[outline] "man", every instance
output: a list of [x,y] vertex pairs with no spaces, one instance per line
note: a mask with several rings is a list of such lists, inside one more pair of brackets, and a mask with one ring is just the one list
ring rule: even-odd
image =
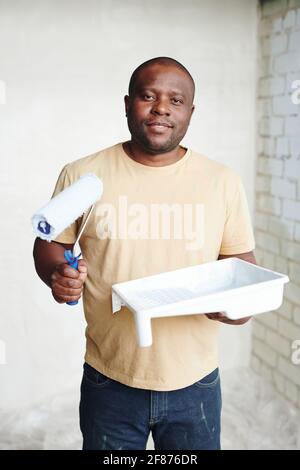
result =
[[54,193],[58,193],[85,173],[92,172],[103,179],[104,191],[82,235],[81,248],[83,256],[77,271],[69,267],[64,260],[64,249],[71,249],[84,217],[69,227],[52,244],[36,239],[34,254],[37,273],[50,288],[56,301],[60,303],[79,299],[82,293],[87,326],[86,333],[87,345],[81,390],[80,423],[83,436],[83,449],[145,449],[151,430],[156,449],[220,449],[221,394],[217,352],[217,335],[220,322],[239,326],[250,318],[233,321],[218,313],[156,318],[152,323],[153,345],[147,348],[138,348],[133,314],[126,308],[112,316],[111,286],[115,283],[233,256],[255,263],[253,235],[247,203],[241,179],[227,167],[180,145],[189,125],[194,109],[194,80],[183,65],[171,58],[158,57],[141,64],[133,73],[125,101],[126,113],[131,139],[66,165],[61,172]]

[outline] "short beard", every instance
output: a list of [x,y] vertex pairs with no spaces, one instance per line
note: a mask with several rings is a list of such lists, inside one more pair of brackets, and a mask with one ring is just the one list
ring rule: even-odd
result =
[[141,146],[146,152],[154,155],[158,154],[162,154],[170,152],[176,148],[177,148],[185,134],[178,136],[172,136],[163,144],[159,144],[155,145],[146,137],[144,133],[141,132],[129,123],[128,119],[128,127],[132,137],[132,140]]

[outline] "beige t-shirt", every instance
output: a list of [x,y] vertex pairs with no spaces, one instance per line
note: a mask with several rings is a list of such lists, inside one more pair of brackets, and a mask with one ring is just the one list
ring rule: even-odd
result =
[[[88,263],[88,273],[83,296],[84,312],[87,323],[86,334],[86,362],[107,376],[129,386],[160,391],[168,391],[186,387],[199,380],[218,366],[218,331],[220,323],[200,314],[152,319],[153,345],[144,348],[138,347],[133,313],[124,306],[117,314],[112,314],[111,285],[117,283],[176,269],[217,260],[219,254],[237,254],[253,250],[255,245],[246,197],[240,177],[226,166],[188,149],[182,158],[173,164],[161,167],[150,167],[134,161],[124,152],[122,144],[118,144],[66,165],[59,176],[53,195],[57,194],[84,174],[91,172],[102,178],[104,189],[102,197],[97,203],[81,238],[80,244],[83,256]],[[85,216],[79,219],[56,238],[58,242],[73,243]]]

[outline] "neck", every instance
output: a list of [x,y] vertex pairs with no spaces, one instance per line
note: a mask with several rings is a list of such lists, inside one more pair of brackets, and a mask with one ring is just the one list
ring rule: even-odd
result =
[[153,166],[157,167],[166,166],[176,162],[182,158],[186,152],[185,148],[178,146],[174,149],[172,151],[160,154],[154,154],[148,153],[132,140],[123,143],[123,148],[127,155],[132,159],[141,164],[149,166]]

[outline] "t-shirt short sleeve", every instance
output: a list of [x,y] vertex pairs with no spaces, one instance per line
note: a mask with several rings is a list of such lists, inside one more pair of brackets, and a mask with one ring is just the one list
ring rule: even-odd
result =
[[[75,242],[78,228],[76,220],[53,240],[62,243],[67,243],[67,244]],[[68,164],[62,170],[58,178],[51,198],[52,198],[58,194],[66,188],[72,184],[72,182],[68,173]]]
[[234,197],[227,201],[227,213],[220,250],[220,254],[225,255],[239,254],[254,250],[255,246],[255,242],[251,220],[248,204],[243,184],[240,177],[236,174]]

